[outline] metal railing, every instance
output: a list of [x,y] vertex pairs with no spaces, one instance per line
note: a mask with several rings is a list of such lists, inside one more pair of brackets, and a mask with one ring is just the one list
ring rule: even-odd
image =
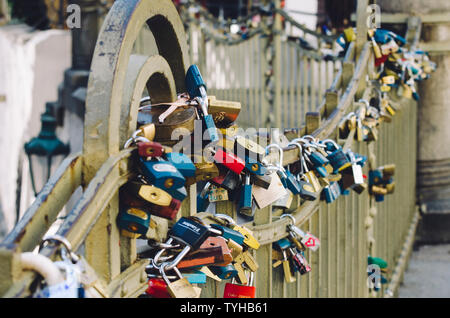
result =
[[[88,96],[86,106],[85,143],[82,154],[66,159],[13,230],[0,245],[0,293],[5,297],[22,297],[30,294],[29,288],[37,275],[32,272],[20,272],[18,256],[21,252],[30,251],[40,244],[43,235],[55,220],[58,213],[79,186],[83,187],[83,194],[56,233],[67,238],[77,252],[81,253],[96,273],[91,286],[105,297],[136,297],[146,289],[146,280],[144,269],[149,260],[137,258],[136,240],[120,236],[115,220],[118,213],[118,188],[134,176],[129,160],[132,149],[120,150],[127,132],[136,129],[137,99],[132,97],[142,92],[145,82],[142,77],[158,72],[166,75],[169,67],[174,76],[164,80],[182,90],[179,78],[184,76],[189,53],[177,12],[169,1],[151,0],[117,0],[105,20],[99,39],[92,66],[89,91],[96,93]],[[330,204],[318,200],[301,203],[296,198],[289,212],[295,217],[297,226],[318,236],[321,241],[319,251],[305,253],[313,270],[307,275],[298,277],[295,283],[286,284],[281,267],[272,268],[272,243],[286,236],[287,218],[278,219],[282,212],[268,207],[256,212],[253,221],[246,224],[262,245],[254,254],[259,265],[255,278],[257,297],[376,297],[395,295],[411,243],[418,216],[415,202],[416,141],[416,102],[391,94],[398,111],[392,121],[381,125],[378,141],[367,144],[354,141],[354,131],[344,140],[338,140],[344,148],[368,156],[368,168],[375,168],[383,164],[396,163],[396,191],[382,202],[376,202],[366,191],[359,195],[352,193]],[[224,75],[224,87],[217,87],[219,72],[213,73],[214,64],[210,55],[202,67],[210,86],[208,91],[221,98],[242,101],[241,117],[244,125],[264,126],[278,122],[285,127],[299,127],[288,132],[293,137],[309,134],[321,139],[337,139],[337,126],[343,117],[357,106],[355,102],[361,98],[368,99],[372,93],[367,77],[373,78],[373,55],[370,43],[357,41],[349,49],[338,70],[317,76],[311,69],[315,61],[287,43],[274,49],[282,54],[274,69],[275,96],[267,98],[263,80],[267,65],[264,38],[255,37],[230,49],[211,43],[209,49],[216,53]],[[142,21],[151,21],[159,12],[164,12],[164,22],[173,26],[172,32],[166,37],[159,35],[154,38],[160,50],[132,47],[139,36],[135,31]],[[367,255],[384,258],[389,263],[391,284],[377,293],[370,293],[367,284]],[[189,188],[189,197],[183,203],[179,217],[196,214],[196,185]],[[201,297],[222,297],[225,282],[208,280]],[[215,211],[238,218],[233,202],[218,202]],[[285,166],[298,160],[298,149],[286,149],[283,161]],[[155,53],[141,62],[132,59],[135,50]],[[55,260],[56,248],[47,245],[40,253]],[[292,61],[294,72],[280,71],[284,61]],[[157,25],[149,23],[149,32],[162,31]],[[170,51],[174,40],[180,44],[179,52]],[[316,76],[318,81],[308,80],[305,90],[303,77]],[[409,39],[414,38],[416,30],[408,30]],[[110,49],[108,56],[100,55],[102,49]],[[222,63],[228,59],[233,63],[226,68]],[[266,118],[272,111],[277,115],[271,120]],[[119,100],[122,94],[131,100]],[[255,112],[263,115],[255,120]],[[243,71],[246,64],[252,71]],[[159,54],[168,62],[162,63]],[[128,126],[120,130],[124,121]],[[133,83],[125,82],[131,78]]]

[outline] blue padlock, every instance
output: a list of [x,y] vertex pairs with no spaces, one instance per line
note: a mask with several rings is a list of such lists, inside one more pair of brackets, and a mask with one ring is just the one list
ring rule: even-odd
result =
[[331,203],[337,199],[340,195],[341,194],[341,190],[338,183],[337,182],[333,182],[328,186],[324,187],[323,192],[325,199],[325,200],[327,203]]
[[346,155],[343,151],[342,149],[338,149],[328,155],[327,159],[328,159],[333,168],[335,173],[343,170],[351,166],[351,163]]
[[155,160],[147,161],[143,158],[139,158],[140,166],[143,174],[148,180],[151,184],[167,192],[172,195],[171,190],[180,188],[184,185],[186,181],[182,174],[178,171],[174,165],[168,161]]
[[166,154],[166,159],[175,166],[180,173],[186,178],[190,177],[194,177],[195,175],[196,168],[191,159],[183,153],[172,152]]
[[238,209],[239,213],[241,213],[245,215],[251,216],[252,212],[252,185],[250,182],[250,175],[246,173],[244,183],[241,188],[240,193],[240,195],[238,205]]
[[286,250],[287,249],[292,245],[290,240],[286,238],[283,238],[273,243],[275,248],[276,249],[280,251]]
[[133,208],[124,207],[120,207],[120,212],[117,218],[117,224],[119,228],[125,231],[121,234],[128,236],[127,233],[139,234],[144,235],[146,234],[149,228],[151,215],[139,209]]
[[237,243],[237,244],[242,245],[244,244],[245,236],[239,232],[229,228],[228,227],[217,224],[211,224],[210,226],[213,228],[218,230],[222,232],[221,236],[226,239],[230,239]]
[[245,168],[247,171],[256,175],[262,176],[266,174],[267,172],[267,168],[262,165],[263,164],[259,162],[254,159],[249,157],[250,156],[245,156]]
[[209,195],[211,186],[211,184],[212,183],[208,182],[207,183],[203,189],[197,196],[197,211],[200,212],[205,212],[207,209],[210,203],[209,199]]
[[229,264],[225,266],[217,266],[211,265],[213,266],[208,266],[212,273],[218,276],[219,278],[224,279],[232,279],[232,278],[237,276],[238,272],[232,264]]
[[192,284],[205,284],[207,280],[207,278],[206,274],[198,270],[195,270],[191,272],[183,272],[182,275],[185,278]]
[[197,65],[191,65],[188,70],[185,79],[185,84],[191,99],[195,99],[199,105],[201,110],[200,114],[203,120],[204,129],[208,132],[209,139],[214,142],[219,141],[219,136],[212,115],[208,115],[208,107],[207,88],[198,68]]
[[206,85],[201,74],[199,69],[197,65],[194,64],[189,67],[186,74],[185,82],[186,88],[188,93],[191,98],[198,97],[206,97],[207,86]]

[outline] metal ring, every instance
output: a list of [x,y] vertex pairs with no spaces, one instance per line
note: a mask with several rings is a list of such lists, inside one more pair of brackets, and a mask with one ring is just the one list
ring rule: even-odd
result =
[[58,243],[63,244],[69,254],[71,258],[73,263],[77,263],[79,261],[79,257],[72,251],[72,247],[69,241],[64,237],[57,234],[53,234],[55,235],[49,235],[43,238],[39,246],[38,252],[39,251],[40,251],[46,241],[54,241]]
[[294,216],[290,214],[284,214],[280,216],[280,219],[282,219],[286,217],[289,217],[291,219],[293,227],[294,225],[295,227],[296,221],[296,220]]
[[282,147],[277,144],[273,143],[275,144],[271,144],[266,147],[266,151],[267,155],[269,153],[268,150],[274,147],[278,149],[279,151],[280,159],[278,165],[282,171],[284,169],[282,165],[283,159],[283,151]]

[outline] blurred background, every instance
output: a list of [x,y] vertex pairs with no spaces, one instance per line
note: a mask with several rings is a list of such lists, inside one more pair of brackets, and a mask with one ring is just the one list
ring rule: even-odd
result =
[[[2,152],[0,163],[0,240],[10,231],[33,201],[36,195],[65,156],[82,150],[84,110],[87,83],[92,55],[103,20],[114,0],[0,0],[0,145]],[[413,0],[395,1],[376,1],[382,13],[397,14],[441,14],[441,19],[423,25],[421,38],[424,43],[444,43],[440,50],[428,45],[438,69],[430,80],[420,86],[421,96],[418,126],[417,199],[423,216],[416,235],[416,248],[426,245],[423,254],[414,254],[410,268],[416,272],[411,278],[416,289],[424,283],[419,273],[428,274],[430,264],[436,264],[441,276],[433,282],[437,294],[421,291],[418,295],[406,290],[400,296],[450,296],[448,287],[436,287],[444,282],[443,277],[448,278],[450,243],[450,135],[450,109],[444,104],[449,98],[450,79],[448,74],[450,41],[450,2]],[[265,69],[262,65],[261,52],[270,53],[261,40],[260,23],[273,9],[272,1],[254,0],[210,0],[190,1],[174,0],[184,23],[188,37],[191,61],[199,65],[213,95],[240,101],[251,110],[254,104],[262,102],[251,95],[252,89],[259,94],[274,83],[263,82]],[[336,46],[318,35],[332,38],[348,27],[355,25],[356,0],[284,0],[279,6],[306,29],[292,27],[293,21],[282,18],[283,39],[281,48],[286,67],[281,79],[283,88],[302,79],[318,89],[310,92],[309,98],[297,103],[301,96],[292,96],[286,88],[285,105],[299,114],[316,109],[335,75],[342,65]],[[305,116],[287,116],[275,119],[270,113],[255,114],[249,111],[241,113],[239,125],[246,127],[261,127],[278,124],[283,128],[300,127]],[[76,3],[81,9],[81,28],[69,29],[66,24],[69,14],[66,7]],[[146,52],[153,47],[151,38],[143,29],[142,40],[136,43],[135,52]],[[383,26],[400,33],[405,32],[405,25],[384,21]],[[51,136],[52,143],[28,143],[38,136]],[[304,58],[298,63],[296,57],[300,52]],[[233,68],[238,58],[240,66]],[[238,90],[245,87],[249,93]],[[312,35],[305,29],[316,31]]]

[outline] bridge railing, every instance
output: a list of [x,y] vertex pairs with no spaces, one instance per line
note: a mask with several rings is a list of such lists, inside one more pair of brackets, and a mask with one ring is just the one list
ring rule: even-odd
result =
[[[257,297],[359,297],[395,295],[410,248],[418,214],[415,203],[416,131],[416,102],[389,93],[398,110],[391,123],[382,123],[377,141],[369,143],[356,142],[352,130],[346,140],[338,140],[337,125],[346,114],[356,109],[359,98],[369,99],[373,93],[370,80],[374,78],[372,46],[369,42],[352,44],[343,59],[324,63],[281,39],[273,39],[279,60],[272,62],[274,76],[269,93],[265,84],[267,65],[267,39],[255,36],[245,42],[228,47],[210,42],[206,60],[200,64],[209,85],[209,93],[225,99],[236,100],[242,102],[241,125],[246,126],[292,128],[285,132],[289,139],[309,134],[321,139],[330,138],[337,140],[343,146],[368,157],[368,168],[372,169],[385,164],[395,163],[396,191],[382,202],[378,202],[366,191],[359,196],[352,192],[330,204],[318,200],[301,203],[297,198],[287,212],[269,207],[256,211],[253,221],[246,223],[262,245],[254,254],[259,265],[255,278]],[[186,61],[188,53],[178,16],[170,1],[143,0],[117,0],[105,20],[94,57],[88,93],[84,153],[66,159],[13,230],[0,245],[0,293],[5,297],[21,297],[29,295],[37,276],[34,272],[20,270],[20,254],[34,249],[76,189],[83,186],[83,194],[56,232],[71,243],[74,251],[81,255],[93,269],[91,289],[102,297],[136,297],[145,290],[147,281],[144,269],[149,260],[138,257],[136,240],[121,236],[115,221],[118,213],[118,188],[134,176],[130,155],[133,149],[120,150],[122,138],[120,123],[128,122],[128,132],[135,129],[137,108],[135,95],[144,89],[142,77],[158,72],[167,75],[167,87],[182,89],[178,80],[185,70],[180,68],[180,60]],[[290,213],[295,217],[297,226],[318,236],[322,244],[317,252],[305,252],[313,271],[304,276],[297,275],[296,283],[285,283],[281,267],[272,268],[272,243],[286,236],[287,219],[278,219],[282,213]],[[392,271],[387,274],[391,284],[377,293],[369,292],[367,276],[368,255],[384,258]],[[183,203],[179,217],[196,214],[196,185],[189,187],[189,197]],[[201,297],[222,297],[225,282],[208,280]],[[217,202],[215,211],[237,218],[237,212],[233,202]],[[158,9],[164,14],[163,22],[174,26],[169,39],[155,32],[164,32],[154,22],[161,18]],[[282,165],[287,165],[298,160],[298,148],[286,148]],[[172,79],[162,64],[152,62],[155,56],[163,55],[174,73]],[[148,36],[148,31],[153,34],[152,42],[159,46],[145,48],[138,38]],[[164,236],[168,223],[162,220],[151,237]],[[53,259],[57,257],[55,247],[46,246],[39,253]],[[150,55],[146,63],[133,62],[132,53]],[[174,57],[168,47],[173,47],[174,40],[180,45],[179,56]],[[148,27],[140,36],[135,30],[146,20]],[[417,30],[409,29],[407,39],[417,39]],[[279,31],[281,14],[277,14],[274,24]],[[130,99],[121,101],[122,91],[116,88],[122,88]],[[101,46],[105,46],[112,51],[106,57]],[[100,118],[107,118],[106,128],[99,124]],[[268,162],[278,159],[269,154]],[[105,63],[110,63],[111,69],[105,69]],[[323,70],[318,74],[313,70],[319,68]],[[126,72],[122,67],[129,63]]]

